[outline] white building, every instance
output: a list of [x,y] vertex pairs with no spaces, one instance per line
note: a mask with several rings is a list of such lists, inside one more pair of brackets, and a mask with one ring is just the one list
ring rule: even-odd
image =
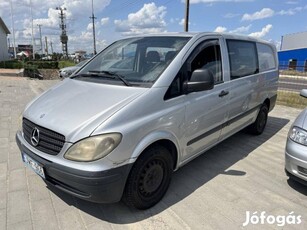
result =
[[8,51],[7,40],[7,35],[11,33],[3,21],[1,17],[0,18],[0,61],[7,60],[9,59]]

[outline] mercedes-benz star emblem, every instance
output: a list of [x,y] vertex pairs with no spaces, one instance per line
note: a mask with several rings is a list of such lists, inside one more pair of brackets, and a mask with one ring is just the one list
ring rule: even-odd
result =
[[32,132],[31,137],[31,142],[33,146],[37,146],[39,142],[39,130],[35,127]]

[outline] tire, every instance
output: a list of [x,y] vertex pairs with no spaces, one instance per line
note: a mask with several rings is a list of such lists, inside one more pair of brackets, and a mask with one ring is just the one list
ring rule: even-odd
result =
[[260,109],[255,122],[249,126],[248,127],[248,131],[253,134],[255,135],[259,135],[262,134],[266,126],[267,121],[268,117],[268,106],[265,104],[263,104]]
[[126,184],[123,196],[123,202],[130,207],[143,210],[151,207],[158,203],[162,198],[165,194],[168,188],[170,183],[173,170],[173,161],[172,157],[170,153],[166,148],[162,146],[157,145],[151,147],[147,149],[143,153],[135,163],[131,170],[128,178]]

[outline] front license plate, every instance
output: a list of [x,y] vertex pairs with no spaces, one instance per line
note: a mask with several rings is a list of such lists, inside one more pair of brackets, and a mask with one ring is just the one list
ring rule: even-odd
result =
[[43,178],[45,179],[45,176],[43,168],[41,165],[27,155],[23,153],[22,154],[22,158],[25,165],[31,169],[37,174]]

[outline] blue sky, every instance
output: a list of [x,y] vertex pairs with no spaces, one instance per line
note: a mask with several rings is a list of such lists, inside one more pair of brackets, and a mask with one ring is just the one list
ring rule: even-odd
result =
[[[307,0],[190,0],[190,16],[189,31],[212,31],[236,33],[259,37],[272,42],[279,46],[282,35],[307,31]],[[48,38],[49,46],[51,41],[55,52],[61,52],[59,21],[57,7],[66,7],[68,43],[68,52],[72,53],[77,50],[84,50],[89,53],[93,52],[93,38],[91,21],[90,17],[92,13],[91,8],[92,0],[55,0],[51,1],[41,0],[0,0],[0,15],[12,33],[14,27],[16,44],[31,44],[31,4],[32,6],[35,44],[39,45],[39,35],[38,24],[42,25],[42,36]],[[120,38],[137,34],[164,32],[182,32],[185,12],[185,0],[157,0],[153,1],[133,0],[124,0],[120,1],[110,0],[94,0],[94,13],[96,17],[96,29],[97,51],[101,50],[107,45]],[[8,38],[12,44],[13,39],[11,34]],[[10,3],[12,3],[12,12]]]

